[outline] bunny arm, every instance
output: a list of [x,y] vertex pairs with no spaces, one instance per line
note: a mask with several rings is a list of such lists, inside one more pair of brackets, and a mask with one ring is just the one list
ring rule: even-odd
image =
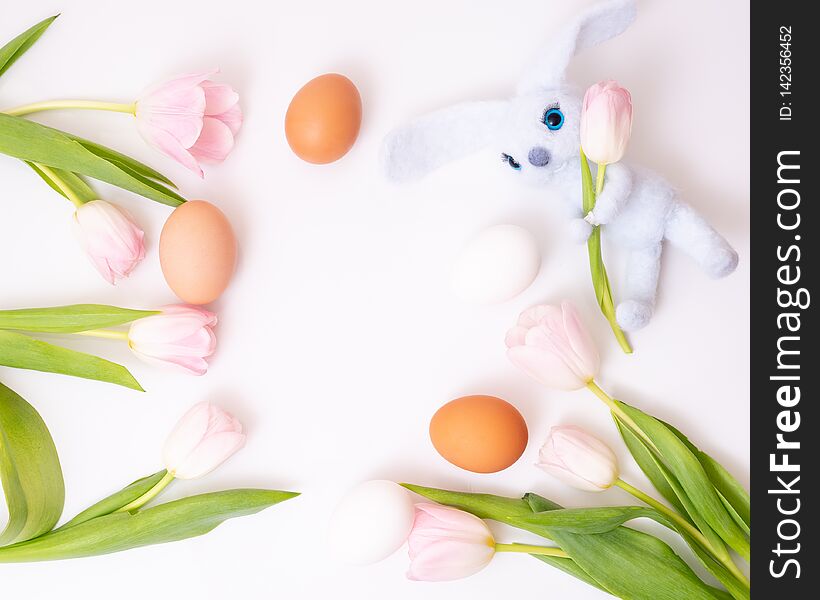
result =
[[594,209],[583,218],[592,225],[602,225],[612,222],[626,203],[633,189],[633,178],[630,169],[621,163],[614,163],[607,166],[605,176],[605,183],[602,191],[596,200]]

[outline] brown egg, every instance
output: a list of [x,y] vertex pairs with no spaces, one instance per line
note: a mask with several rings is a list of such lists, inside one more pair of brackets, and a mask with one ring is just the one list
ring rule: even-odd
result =
[[482,395],[473,395],[456,399],[442,406],[434,415],[430,423],[429,432],[432,443],[441,456],[451,463],[465,470],[480,473],[491,473],[503,470],[512,465],[524,453],[528,440],[528,429],[522,416],[516,408],[509,403],[497,397]]
[[193,200],[185,203],[176,208],[166,222],[161,233],[159,248],[160,263],[165,278],[172,291],[184,302],[194,304],[205,304],[216,300],[226,288],[232,276],[236,259],[236,240],[230,224],[225,216],[216,206],[201,200]]
[[347,78],[338,74],[326,74],[315,78],[303,86],[296,94],[289,105],[285,119],[285,131],[288,143],[295,154],[309,163],[324,164],[338,160],[348,152],[358,137],[362,116],[362,105],[360,95],[355,85]]

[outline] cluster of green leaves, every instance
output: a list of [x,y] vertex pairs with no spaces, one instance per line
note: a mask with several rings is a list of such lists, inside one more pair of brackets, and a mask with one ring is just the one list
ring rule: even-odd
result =
[[[624,403],[616,402],[623,414],[615,419],[625,442],[636,461],[655,487],[689,524],[703,534],[706,543],[696,538],[693,531],[652,507],[631,506],[567,509],[532,493],[518,499],[481,494],[455,492],[406,484],[407,488],[434,501],[468,511],[481,518],[499,521],[539,535],[552,541],[567,553],[569,558],[535,556],[543,561],[620,598],[640,600],[687,599],[707,598],[749,600],[750,594],[748,584],[733,564],[727,546],[749,561],[750,505],[748,493],[718,462],[700,450],[674,427]],[[649,518],[677,532],[687,543],[698,560],[725,587],[726,591],[705,584],[670,547],[657,538],[624,526],[635,518]]]
[[[82,177],[87,177],[108,183],[166,205],[177,206],[186,201],[176,190],[176,186],[169,179],[150,167],[130,157],[94,142],[25,119],[0,112],[0,153],[22,160],[34,169],[57,192],[65,195],[55,181],[37,165],[46,165],[61,179],[60,183],[66,186],[85,202],[97,196]],[[54,20],[56,16],[38,23],[12,40],[0,49],[0,76],[34,44]]]
[[662,521],[663,517],[651,509],[636,507],[622,507],[579,509],[564,509],[559,505],[531,492],[520,498],[510,498],[486,494],[456,492],[408,484],[402,484],[409,489],[433,501],[467,511],[481,518],[495,520],[534,533],[552,541],[566,552],[569,557],[535,556],[540,560],[560,569],[593,586],[621,598],[633,600],[727,600],[731,597],[725,592],[704,583],[668,545],[653,536],[622,525],[633,518],[649,516]]
[[745,560],[750,561],[750,496],[737,480],[717,461],[699,449],[683,434],[674,427],[627,404],[615,401],[631,423],[615,414],[616,423],[631,454],[656,489],[685,519],[705,536],[711,552],[707,551],[683,529],[675,527],[702,563],[729,591],[734,598],[744,599],[749,597],[749,592],[719,559],[731,565],[727,545]]
[[0,365],[10,367],[56,373],[117,384],[143,392],[142,387],[125,367],[99,357],[55,345],[29,336],[21,331],[39,333],[75,333],[125,324],[137,319],[155,314],[158,311],[133,310],[106,305],[88,304],[55,307],[9,310],[0,310]]
[[43,561],[93,556],[195,537],[207,533],[228,519],[252,514],[298,495],[292,492],[257,489],[238,489],[197,495],[131,512],[117,512],[147,492],[165,475],[163,471],[136,481],[85,510],[59,528],[53,529],[62,514],[64,502],[64,483],[58,455],[50,433],[37,411],[14,391],[0,384],[0,476],[9,512],[8,524],[0,534],[0,563]]

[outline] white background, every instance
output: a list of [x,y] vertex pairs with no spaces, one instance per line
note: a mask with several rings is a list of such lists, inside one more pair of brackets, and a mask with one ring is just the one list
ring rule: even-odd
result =
[[[521,64],[588,2],[315,2],[122,2],[49,0],[3,9],[0,37],[4,42],[46,15],[64,13],[31,51],[0,80],[0,107],[60,97],[130,101],[146,84],[175,74],[216,66],[241,93],[246,120],[235,150],[224,165],[208,168],[204,182],[145,146],[126,115],[51,113],[37,119],[126,151],[173,177],[187,197],[209,199],[226,212],[239,238],[240,258],[233,284],[219,302],[218,352],[206,377],[196,378],[143,365],[117,344],[89,339],[63,342],[126,364],[148,391],[144,394],[81,379],[0,368],[0,379],[30,401],[46,419],[59,449],[67,485],[66,518],[124,484],[160,468],[160,447],[167,432],[191,403],[210,398],[234,412],[247,425],[249,445],[205,480],[175,483],[166,498],[242,485],[302,490],[303,496],[258,515],[230,522],[205,537],[116,555],[50,564],[0,565],[3,597],[54,598],[234,597],[490,598],[548,594],[552,598],[599,598],[601,593],[525,556],[499,556],[488,569],[468,580],[443,584],[409,583],[404,550],[380,564],[360,570],[336,566],[324,552],[323,537],[330,511],[344,492],[362,479],[381,478],[515,495],[531,489],[570,506],[631,502],[619,489],[595,496],[569,490],[531,466],[551,424],[576,423],[589,428],[616,448],[627,480],[644,485],[600,403],[589,394],[551,392],[524,378],[504,357],[503,335],[521,310],[537,302],[570,298],[578,305],[602,350],[601,384],[613,394],[676,424],[748,484],[749,201],[748,196],[748,5],[742,1],[640,2],[639,20],[626,34],[575,59],[570,75],[582,88],[602,78],[616,78],[633,92],[636,124],[627,159],[661,171],[739,249],[741,266],[729,279],[710,281],[682,254],[671,248],[664,257],[657,314],[648,328],[632,336],[636,355],[622,355],[594,304],[584,247],[571,244],[551,191],[513,187],[493,149],[444,168],[417,185],[396,188],[381,181],[376,158],[380,141],[390,128],[417,114],[463,100],[511,95]],[[19,162],[0,156],[0,305],[4,308],[95,302],[148,308],[175,301],[158,268],[157,242],[168,208],[100,184],[100,193],[130,210],[146,230],[147,256],[131,278],[111,288],[88,264],[70,234],[71,207]],[[531,436],[525,456],[509,470],[495,475],[469,475],[438,457],[426,436],[429,418],[443,402],[468,393],[494,393],[514,403],[527,419]],[[545,260],[536,283],[517,299],[492,307],[467,307],[448,292],[449,266],[465,242],[487,225],[507,222],[524,225],[538,237]],[[361,137],[349,155],[332,166],[312,166],[295,159],[284,140],[283,117],[294,91],[315,75],[331,71],[343,72],[358,85],[365,105]],[[606,253],[616,295],[623,275],[616,251]],[[498,528],[500,541],[526,541],[525,534]]]

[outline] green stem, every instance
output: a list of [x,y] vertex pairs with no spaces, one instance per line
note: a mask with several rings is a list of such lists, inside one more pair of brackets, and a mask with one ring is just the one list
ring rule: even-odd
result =
[[140,508],[155,498],[166,487],[174,480],[174,476],[171,472],[167,472],[160,481],[159,481],[150,489],[137,499],[115,511],[116,513],[125,512],[130,512]]
[[596,199],[602,193],[604,185],[606,168],[608,166],[605,164],[599,164],[597,169],[596,182]]
[[93,101],[81,100],[53,100],[32,103],[1,111],[0,112],[13,116],[21,116],[43,111],[54,110],[76,109],[85,110],[96,110],[118,112],[134,115],[136,110],[136,103],[117,103]]
[[84,202],[80,197],[76,195],[71,187],[52,169],[40,163],[33,163],[36,167],[46,175],[59,189],[66,197],[70,201],[78,208],[82,206]]
[[[609,323],[617,342],[626,354],[632,354],[633,351],[623,331],[617,323],[615,308],[610,286],[602,255],[600,226],[593,226],[592,231],[587,241],[590,268],[594,290],[602,313]],[[582,202],[583,212],[587,215],[594,210],[597,198],[603,190],[606,170],[606,164],[600,165],[597,170],[597,181],[594,189],[588,161],[582,149],[580,154],[582,177]]]
[[743,584],[746,588],[750,587],[749,581],[731,559],[724,548],[722,552],[714,547],[708,540],[697,528],[676,512],[646,493],[618,478],[615,485],[666,516],[682,528],[691,536],[707,551],[730,571],[734,577]]
[[612,413],[621,421],[631,429],[634,433],[640,437],[658,453],[657,447],[651,439],[617,403],[613,397],[609,396],[593,379],[585,385],[589,390],[605,403]]
[[506,544],[496,543],[495,548],[496,552],[524,553],[537,555],[558,557],[563,558],[570,558],[566,552],[559,548],[541,546],[515,543],[511,544]]
[[90,330],[86,331],[74,332],[75,335],[79,335],[106,339],[123,340],[128,341],[128,332],[108,329],[97,329],[95,330]]

